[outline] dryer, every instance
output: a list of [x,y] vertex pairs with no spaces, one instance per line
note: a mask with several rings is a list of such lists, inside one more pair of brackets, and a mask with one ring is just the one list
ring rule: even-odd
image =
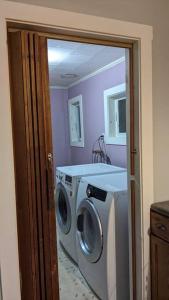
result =
[[76,202],[78,189],[80,180],[82,176],[86,176],[100,174],[118,172],[123,172],[126,170],[121,168],[114,166],[101,163],[96,164],[74,165],[75,166],[58,167],[56,170],[56,210],[57,224],[59,239],[62,245],[71,258],[77,263],[76,244]]
[[129,300],[129,261],[128,238],[128,202],[127,179],[127,172],[122,173],[102,175],[98,176],[81,178],[77,199],[77,226],[76,239],[78,262],[79,268],[83,276],[99,298],[103,300]]

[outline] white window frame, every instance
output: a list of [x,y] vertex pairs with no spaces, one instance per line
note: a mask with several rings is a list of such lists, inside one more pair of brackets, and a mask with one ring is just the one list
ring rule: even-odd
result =
[[[122,84],[121,84],[111,88],[104,91],[104,113],[105,133],[105,140],[106,144],[125,145],[126,145],[126,133],[119,133],[118,127],[119,129],[118,120],[118,101],[124,99],[127,101],[127,97],[120,97],[119,99],[118,95],[126,91],[126,84],[124,83]],[[115,107],[114,111],[115,115],[115,132],[114,136],[110,136],[110,132],[109,127],[110,129],[109,114],[109,105],[110,97],[112,97],[116,96],[117,94],[117,101],[115,98]]]
[[[84,132],[83,115],[83,110],[82,95],[79,95],[73,98],[69,99],[68,100],[68,105],[69,121],[69,125],[70,141],[70,145],[76,147],[84,147]],[[80,110],[80,122],[79,126],[80,126],[81,137],[78,142],[78,140],[74,140],[73,138],[72,127],[72,118],[71,120],[72,111],[71,111],[73,106],[77,104],[78,103]]]

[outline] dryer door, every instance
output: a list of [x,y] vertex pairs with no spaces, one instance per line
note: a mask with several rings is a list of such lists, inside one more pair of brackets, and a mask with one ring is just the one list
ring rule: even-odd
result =
[[68,234],[69,230],[70,232],[71,224],[71,209],[68,196],[65,188],[62,183],[58,183],[57,185],[56,192],[56,214],[58,223],[61,230],[64,234]]
[[86,199],[84,199],[81,203],[78,209],[77,214],[77,232],[80,248],[83,254],[87,259],[89,262],[94,263],[98,261],[102,253],[103,245],[103,235],[101,223],[98,213],[94,205],[90,200]]

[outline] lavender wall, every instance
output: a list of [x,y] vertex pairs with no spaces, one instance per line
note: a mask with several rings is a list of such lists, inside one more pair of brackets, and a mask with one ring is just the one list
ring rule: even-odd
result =
[[[71,147],[71,160],[72,164],[88,163],[92,161],[92,148],[93,144],[98,137],[104,132],[104,90],[105,90],[125,82],[125,63],[123,62],[114,67],[105,71],[78,84],[68,89],[68,99],[72,98],[82,93],[83,105],[84,126],[84,130],[85,148]],[[107,152],[111,159],[112,163],[118,166],[126,167],[127,159],[126,146],[116,145],[107,145]]]
[[[104,90],[105,90],[125,82],[125,64],[124,62],[117,65],[113,68],[105,71],[78,84],[66,90],[62,89],[51,89],[51,108],[52,118],[53,140],[54,164],[58,166],[75,164],[92,163],[92,146],[95,141],[104,131]],[[84,132],[85,146],[84,148],[76,147],[70,147],[69,136],[68,111],[68,99],[77,96],[82,93],[83,104],[84,126]],[[126,167],[127,159],[126,150],[126,146],[114,145],[107,145],[107,152],[111,159],[112,164],[123,167]]]
[[68,98],[68,92],[67,90],[59,89],[51,89],[50,92],[51,104],[51,108],[52,130],[53,146],[54,164],[54,170],[57,164],[57,166],[71,165],[71,156],[69,138],[68,116],[68,108],[67,104]]

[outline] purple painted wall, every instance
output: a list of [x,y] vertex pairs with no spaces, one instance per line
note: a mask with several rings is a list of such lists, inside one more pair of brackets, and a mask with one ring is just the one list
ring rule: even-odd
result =
[[52,130],[53,146],[54,166],[54,170],[57,164],[57,166],[71,165],[71,156],[69,139],[68,108],[67,101],[68,103],[68,92],[67,90],[59,89],[50,89],[51,107]]
[[[89,163],[92,161],[92,148],[93,144],[98,137],[105,131],[104,128],[104,90],[105,90],[125,82],[125,63],[123,62],[114,67],[103,72],[80,83],[68,89],[68,97],[69,99],[82,94],[84,123],[84,136],[85,148],[71,147],[71,160],[72,164]],[[127,155],[126,146],[116,145],[107,145],[107,152],[111,159],[112,163],[118,166],[126,167],[127,161]]]
[[[51,89],[51,105],[53,137],[54,164],[58,166],[88,163],[92,162],[92,146],[95,141],[104,131],[104,90],[105,90],[125,82],[125,64],[124,62],[117,65],[113,68],[105,71],[78,84],[66,90],[60,89]],[[83,104],[84,130],[85,148],[75,147],[70,147],[69,136],[68,111],[68,99],[77,96],[82,93]],[[111,159],[112,164],[126,168],[127,160],[126,146],[116,145],[107,145],[107,152]]]

